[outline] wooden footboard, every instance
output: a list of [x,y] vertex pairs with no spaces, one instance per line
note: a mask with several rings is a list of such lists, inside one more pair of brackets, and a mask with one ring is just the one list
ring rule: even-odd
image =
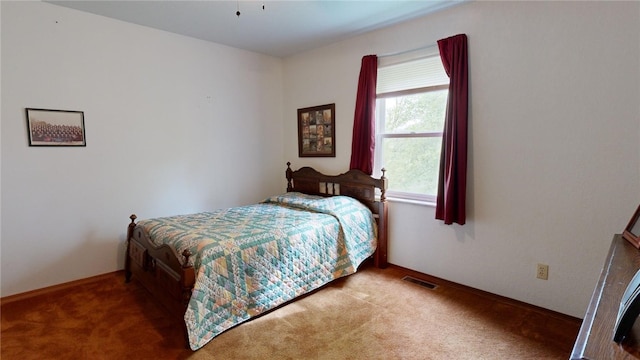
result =
[[158,246],[154,245],[142,228],[137,227],[135,223],[136,215],[131,215],[127,233],[127,255],[125,261],[126,282],[130,281],[132,274],[139,281],[153,294],[155,298],[171,312],[180,318],[184,315],[187,306],[195,283],[195,274],[193,266],[189,263],[190,253],[186,249],[180,257],[173,247],[166,245]]

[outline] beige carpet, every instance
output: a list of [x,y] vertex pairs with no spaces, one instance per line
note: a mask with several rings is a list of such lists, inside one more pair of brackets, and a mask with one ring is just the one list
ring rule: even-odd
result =
[[344,279],[318,292],[223,334],[208,345],[200,355],[204,358],[231,359],[480,359],[568,359],[571,348],[554,348],[553,341],[547,341],[535,321],[536,313],[525,311],[521,314],[511,306],[477,296],[461,296],[458,302],[443,293],[452,290],[441,287],[432,290],[401,280],[396,276],[385,276],[385,271],[372,268]]
[[121,276],[108,278],[94,284],[83,285],[74,291],[68,290],[2,305],[2,357],[8,359],[62,358],[67,359],[378,359],[567,359],[579,327],[579,321],[500,301],[494,297],[463,291],[454,286],[442,285],[433,290],[402,280],[403,272],[396,268],[382,270],[366,266],[356,274],[339,280],[320,290],[258,318],[227,331],[196,352],[186,349],[180,332],[138,283],[124,284]]

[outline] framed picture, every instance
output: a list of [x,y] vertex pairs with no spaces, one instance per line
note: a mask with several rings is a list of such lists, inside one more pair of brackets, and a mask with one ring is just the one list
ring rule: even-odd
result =
[[313,107],[298,109],[298,123],[299,157],[335,157],[335,103]]
[[80,111],[55,110],[26,108],[26,113],[29,141],[29,146],[86,146],[84,119],[84,113]]
[[638,207],[626,228],[624,229],[623,236],[626,240],[633,244],[636,248],[640,248],[640,204]]

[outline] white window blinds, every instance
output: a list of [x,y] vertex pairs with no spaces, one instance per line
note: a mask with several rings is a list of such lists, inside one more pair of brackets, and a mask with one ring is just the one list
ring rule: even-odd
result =
[[384,58],[379,59],[378,72],[378,76],[376,94],[382,94],[405,90],[428,87],[432,86],[445,85],[449,83],[449,79],[445,72],[439,55],[415,59],[399,61],[389,61]]

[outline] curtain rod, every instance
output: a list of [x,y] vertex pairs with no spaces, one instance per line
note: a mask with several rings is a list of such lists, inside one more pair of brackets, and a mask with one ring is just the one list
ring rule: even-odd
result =
[[381,55],[378,55],[378,58],[381,58],[395,56],[403,55],[408,53],[415,52],[423,50],[428,50],[433,48],[437,48],[437,44],[433,44],[431,45],[425,46],[418,48],[392,53],[385,54]]

